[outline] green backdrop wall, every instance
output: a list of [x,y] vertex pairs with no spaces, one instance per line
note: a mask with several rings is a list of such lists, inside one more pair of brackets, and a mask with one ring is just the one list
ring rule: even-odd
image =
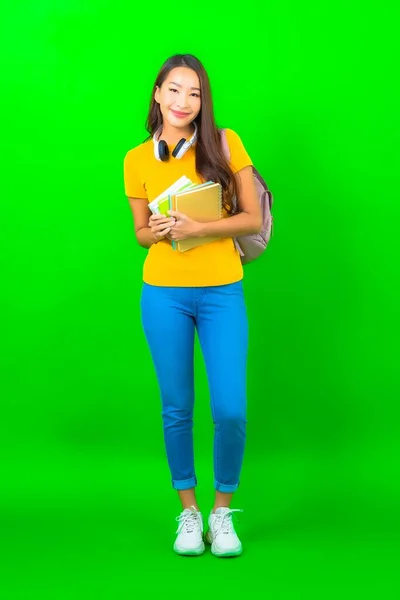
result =
[[[275,598],[330,597],[395,597],[394,560],[399,524],[397,505],[399,498],[398,383],[397,174],[398,170],[395,13],[388,5],[297,3],[175,5],[158,2],[137,6],[125,1],[17,1],[4,3],[1,16],[2,217],[1,222],[1,439],[0,514],[4,537],[3,580],[7,597],[42,598],[127,598],[134,594],[161,594],[192,578],[191,593],[200,595],[224,581],[224,591],[236,597],[255,582],[259,593]],[[154,77],[165,58],[177,52],[191,52],[201,59],[210,75],[218,125],[236,130],[274,194],[275,233],[265,256],[244,270],[250,325],[248,440],[240,487],[231,506],[245,510],[238,526],[246,552],[235,562],[222,562],[209,555],[185,563],[171,551],[180,504],[171,486],[164,450],[157,383],[140,323],[139,302],[144,251],[136,244],[130,210],[123,189],[123,157],[147,136],[144,127]],[[195,447],[199,502],[205,516],[213,504],[212,423],[204,365],[196,344]],[[209,583],[196,584],[206,564]]]

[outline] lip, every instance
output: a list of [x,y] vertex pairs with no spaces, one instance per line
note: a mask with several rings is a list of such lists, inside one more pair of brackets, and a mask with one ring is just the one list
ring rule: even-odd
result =
[[181,118],[188,116],[191,113],[182,113],[175,111],[171,109],[171,111],[176,117]]

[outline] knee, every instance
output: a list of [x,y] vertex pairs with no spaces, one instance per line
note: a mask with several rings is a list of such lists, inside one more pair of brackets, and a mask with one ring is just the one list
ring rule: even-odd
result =
[[162,413],[162,417],[165,424],[174,425],[182,423],[183,424],[193,421],[193,409],[187,408],[181,408],[170,406],[163,409]]
[[235,411],[232,410],[228,411],[224,411],[218,414],[215,423],[220,426],[229,428],[242,427],[247,423],[246,414],[242,411]]

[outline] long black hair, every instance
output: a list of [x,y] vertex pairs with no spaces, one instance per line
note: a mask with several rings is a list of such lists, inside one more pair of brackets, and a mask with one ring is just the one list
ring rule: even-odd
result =
[[160,88],[171,70],[178,67],[188,67],[197,73],[200,82],[201,96],[201,109],[195,120],[198,130],[198,136],[195,148],[196,156],[196,171],[205,181],[212,180],[221,184],[223,192],[223,205],[228,214],[232,215],[234,211],[232,202],[232,198],[238,195],[238,188],[235,176],[223,152],[220,133],[215,121],[210,83],[209,78],[201,62],[194,56],[190,54],[177,54],[167,59],[161,68],[156,78],[152,92],[149,111],[145,126],[150,139],[162,125],[163,119],[159,104],[155,100],[156,87]]

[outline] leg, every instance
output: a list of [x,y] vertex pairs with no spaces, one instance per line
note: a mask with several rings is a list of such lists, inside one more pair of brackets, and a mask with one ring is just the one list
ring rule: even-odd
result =
[[216,489],[215,495],[215,499],[214,506],[212,512],[214,512],[220,507],[230,507],[231,500],[233,495],[233,492],[229,493],[221,492],[217,490]]
[[178,494],[182,505],[183,510],[187,508],[189,508],[193,506],[199,511],[200,510],[198,506],[195,494],[195,488],[190,488],[192,489],[182,490],[178,490]]
[[[168,462],[171,473],[173,487],[177,490],[192,490],[197,484],[194,467],[193,431],[194,383],[194,318],[190,311],[192,298],[186,288],[178,288],[151,286],[144,284],[141,301],[143,327],[153,360],[161,394],[164,437]],[[184,500],[193,500],[193,492],[187,491]]]
[[215,509],[221,502],[225,505],[230,502],[233,493],[239,485],[240,474],[244,453],[246,430],[246,371],[248,336],[247,318],[243,292],[242,281],[230,285],[205,288],[202,298],[198,305],[197,322],[197,329],[205,361],[210,388],[212,414],[215,427],[214,444],[214,460],[215,488],[220,494],[216,497]]

